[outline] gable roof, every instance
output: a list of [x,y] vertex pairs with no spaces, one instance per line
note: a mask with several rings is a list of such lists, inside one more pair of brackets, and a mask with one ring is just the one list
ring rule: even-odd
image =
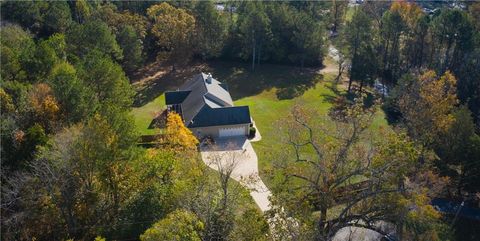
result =
[[190,93],[192,91],[169,91],[165,92],[165,100],[167,105],[177,104],[181,104]]
[[250,116],[248,107],[239,108],[233,106],[233,101],[226,85],[206,74],[200,73],[189,80],[176,91],[170,92],[166,92],[165,97],[167,105],[180,104],[184,121],[186,126],[191,127],[237,124],[246,123],[250,123]]
[[219,108],[211,108],[207,106],[204,106],[188,125],[188,127],[192,128],[196,127],[213,126],[231,125],[249,123],[251,122],[249,109],[248,106],[231,107]]

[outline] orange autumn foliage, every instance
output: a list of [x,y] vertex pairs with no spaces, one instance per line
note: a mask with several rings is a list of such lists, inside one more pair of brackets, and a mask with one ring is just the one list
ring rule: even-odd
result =
[[29,93],[29,101],[33,109],[35,116],[45,125],[58,119],[58,115],[60,110],[59,106],[53,94],[53,92],[49,85],[42,83],[34,85],[32,89]]

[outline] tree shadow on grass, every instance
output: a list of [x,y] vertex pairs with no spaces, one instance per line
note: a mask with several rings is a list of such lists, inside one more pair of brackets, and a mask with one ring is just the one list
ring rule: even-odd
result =
[[136,91],[134,99],[133,107],[140,107],[152,101],[162,94],[166,91],[176,89],[193,76],[201,72],[205,67],[205,65],[198,64],[178,69],[173,73],[170,66],[164,66],[155,63],[147,66],[143,69],[145,72],[144,77],[137,81],[134,84]]
[[309,68],[301,68],[289,66],[266,64],[262,64],[252,72],[249,63],[233,62],[223,62],[217,61],[210,63],[213,76],[220,81],[227,83],[233,100],[237,100],[242,98],[256,95],[262,92],[273,88],[277,89],[276,93],[278,99],[291,99],[301,95],[307,90],[315,86],[323,77],[317,73],[315,69]]
[[331,91],[332,91],[333,94],[321,94],[321,95],[324,99],[327,102],[333,104],[339,97],[346,96],[346,92],[344,93],[341,92],[338,88],[335,83],[331,82],[327,84],[325,84],[325,87]]
[[135,95],[133,107],[140,107],[152,101],[166,91],[175,90],[185,82],[200,72],[208,73],[212,73],[213,77],[221,82],[227,83],[231,95],[234,100],[256,95],[266,90],[277,88],[277,99],[290,99],[301,95],[307,90],[315,86],[323,77],[316,72],[316,69],[308,68],[301,68],[289,66],[268,64],[262,64],[252,72],[248,63],[227,61],[212,61],[207,63],[201,62],[193,62],[184,67],[178,68],[176,72],[171,72],[170,66],[162,66],[161,64],[155,63],[148,65],[141,70],[145,74],[137,74],[134,84],[137,94]]

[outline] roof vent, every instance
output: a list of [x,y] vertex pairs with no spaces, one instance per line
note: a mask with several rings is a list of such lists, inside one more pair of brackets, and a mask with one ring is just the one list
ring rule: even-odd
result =
[[210,84],[212,83],[212,76],[209,72],[207,76],[206,82]]

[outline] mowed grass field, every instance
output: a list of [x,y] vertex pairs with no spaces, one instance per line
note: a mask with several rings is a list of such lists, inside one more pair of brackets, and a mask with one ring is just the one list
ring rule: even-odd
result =
[[[293,106],[298,102],[319,114],[321,119],[328,120],[327,116],[329,109],[332,106],[331,99],[337,96],[330,88],[332,81],[336,76],[333,74],[326,74],[314,87],[308,90],[302,95],[292,99],[282,100],[276,99],[275,90],[269,90],[257,95],[243,98],[235,101],[235,105],[249,105],[252,116],[262,137],[261,141],[252,143],[258,157],[260,174],[267,186],[271,185],[272,179],[267,173],[272,173],[272,163],[275,156],[272,156],[272,151],[281,149],[286,147],[279,138],[280,135],[278,125],[278,121],[288,116]],[[387,127],[388,125],[384,117],[383,111],[379,110],[376,115],[370,128],[373,132],[377,131],[380,127]],[[315,77],[320,79],[320,76]],[[326,123],[327,127],[330,124]]]
[[[253,72],[249,70],[249,65],[241,63],[232,63],[219,62],[206,65],[202,71],[209,72],[220,81],[228,83],[232,97],[236,106],[249,105],[251,114],[262,137],[261,141],[252,143],[259,159],[259,166],[260,174],[267,186],[271,185],[271,177],[266,174],[272,167],[272,150],[285,147],[279,139],[277,121],[287,117],[295,103],[300,102],[320,115],[319,117],[328,121],[327,114],[334,98],[339,94],[343,94],[341,86],[336,94],[331,88],[332,82],[336,75],[333,71],[328,71],[321,74],[317,70],[275,65],[262,65]],[[142,134],[154,134],[157,130],[147,129],[156,113],[164,108],[164,96],[161,92],[159,96],[142,106],[133,108],[132,113],[134,115],[138,131]],[[376,130],[381,126],[388,126],[383,113],[380,109],[371,126],[372,130]],[[184,80],[168,80],[177,81],[179,86]]]
[[160,133],[158,129],[150,129],[149,127],[156,114],[165,108],[165,99],[164,94],[162,94],[156,98],[152,101],[140,107],[134,107],[131,112],[134,118],[135,123],[137,132],[141,135],[151,135]]

